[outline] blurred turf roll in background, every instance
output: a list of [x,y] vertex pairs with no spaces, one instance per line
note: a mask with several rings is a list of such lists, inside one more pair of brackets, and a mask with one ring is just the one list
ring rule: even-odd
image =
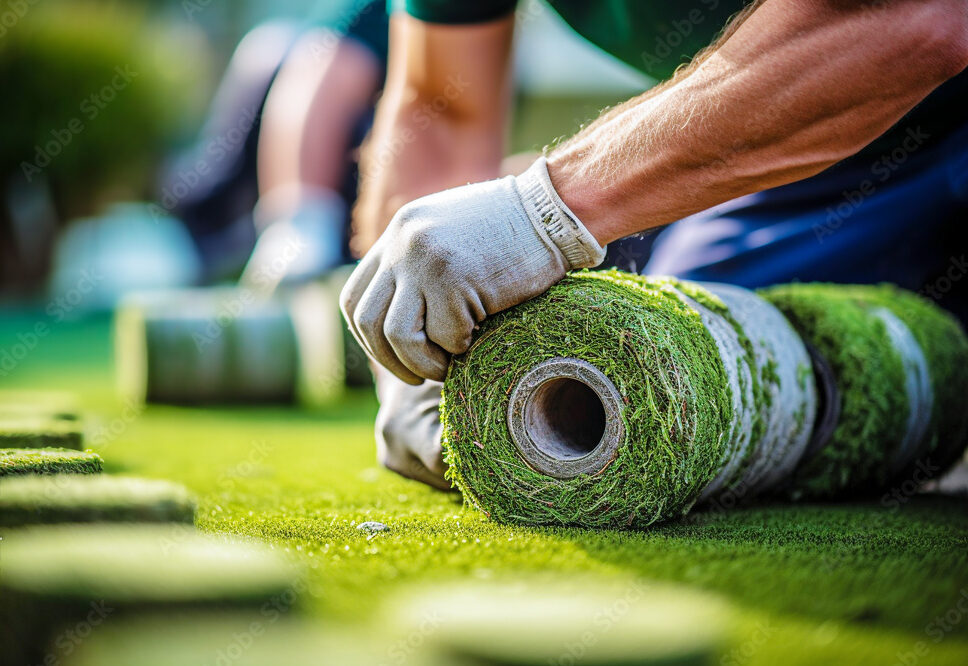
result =
[[329,404],[343,396],[346,387],[372,384],[365,355],[347,332],[339,311],[338,295],[348,272],[336,271],[320,282],[267,294],[245,287],[223,287],[134,293],[123,301],[115,316],[115,352],[120,394],[133,401],[199,405],[233,403],[299,404],[312,407]]
[[0,480],[0,527],[7,528],[39,524],[105,522],[171,522],[192,523],[194,519],[194,503],[188,491],[181,485],[167,481],[102,475],[61,475],[51,476],[31,475]]
[[35,474],[95,474],[101,472],[103,463],[102,458],[93,452],[51,448],[40,449],[0,449],[0,477]]

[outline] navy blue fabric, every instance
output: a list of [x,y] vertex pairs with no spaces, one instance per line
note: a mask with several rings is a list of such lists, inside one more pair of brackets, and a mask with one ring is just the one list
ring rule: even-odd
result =
[[827,281],[845,283],[891,282],[926,295],[968,323],[968,130],[962,130],[933,145],[916,125],[900,135],[893,148],[866,162],[843,163],[806,180],[736,199],[672,224],[654,236],[632,237],[615,242],[610,250],[611,264],[645,273],[674,275],[685,279],[727,282],[752,288],[791,281]]

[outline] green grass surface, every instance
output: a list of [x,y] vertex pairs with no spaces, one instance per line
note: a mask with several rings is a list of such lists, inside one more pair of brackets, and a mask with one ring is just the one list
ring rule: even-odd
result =
[[[727,512],[708,512],[642,532],[510,527],[489,522],[478,512],[462,507],[458,496],[436,492],[377,468],[371,432],[376,402],[366,393],[355,394],[332,408],[311,412],[278,408],[197,410],[171,407],[138,408],[114,398],[108,320],[75,323],[58,323],[2,381],[13,389],[68,389],[78,392],[92,434],[87,444],[104,456],[107,470],[178,481],[188,486],[198,499],[197,523],[202,530],[259,536],[307,567],[306,588],[298,606],[314,617],[360,625],[372,616],[387,597],[407,584],[458,577],[486,581],[509,574],[528,575],[539,571],[642,577],[718,594],[737,607],[740,628],[723,664],[909,663],[968,664],[968,503],[965,499],[903,495],[865,503],[756,506]],[[16,343],[18,332],[30,329],[42,314],[2,312],[0,318],[0,350]],[[355,524],[377,519],[391,528],[370,539]]]

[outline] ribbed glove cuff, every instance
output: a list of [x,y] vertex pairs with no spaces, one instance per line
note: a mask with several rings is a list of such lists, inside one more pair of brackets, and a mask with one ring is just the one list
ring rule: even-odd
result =
[[597,266],[604,260],[605,250],[562,200],[554,188],[548,172],[546,158],[540,157],[522,174],[514,179],[525,208],[533,224],[539,229],[543,229],[561,252],[568,264],[568,270]]

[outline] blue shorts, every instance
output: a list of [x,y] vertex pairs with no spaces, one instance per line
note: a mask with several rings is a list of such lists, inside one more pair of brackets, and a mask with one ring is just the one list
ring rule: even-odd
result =
[[891,282],[925,295],[956,314],[965,323],[968,319],[968,165],[968,125],[936,143],[917,127],[910,127],[891,149],[876,157],[845,161],[805,180],[739,198],[678,221],[656,233],[624,239],[610,245],[607,262],[627,270],[736,284],[752,288],[791,281],[824,281],[844,283]]

